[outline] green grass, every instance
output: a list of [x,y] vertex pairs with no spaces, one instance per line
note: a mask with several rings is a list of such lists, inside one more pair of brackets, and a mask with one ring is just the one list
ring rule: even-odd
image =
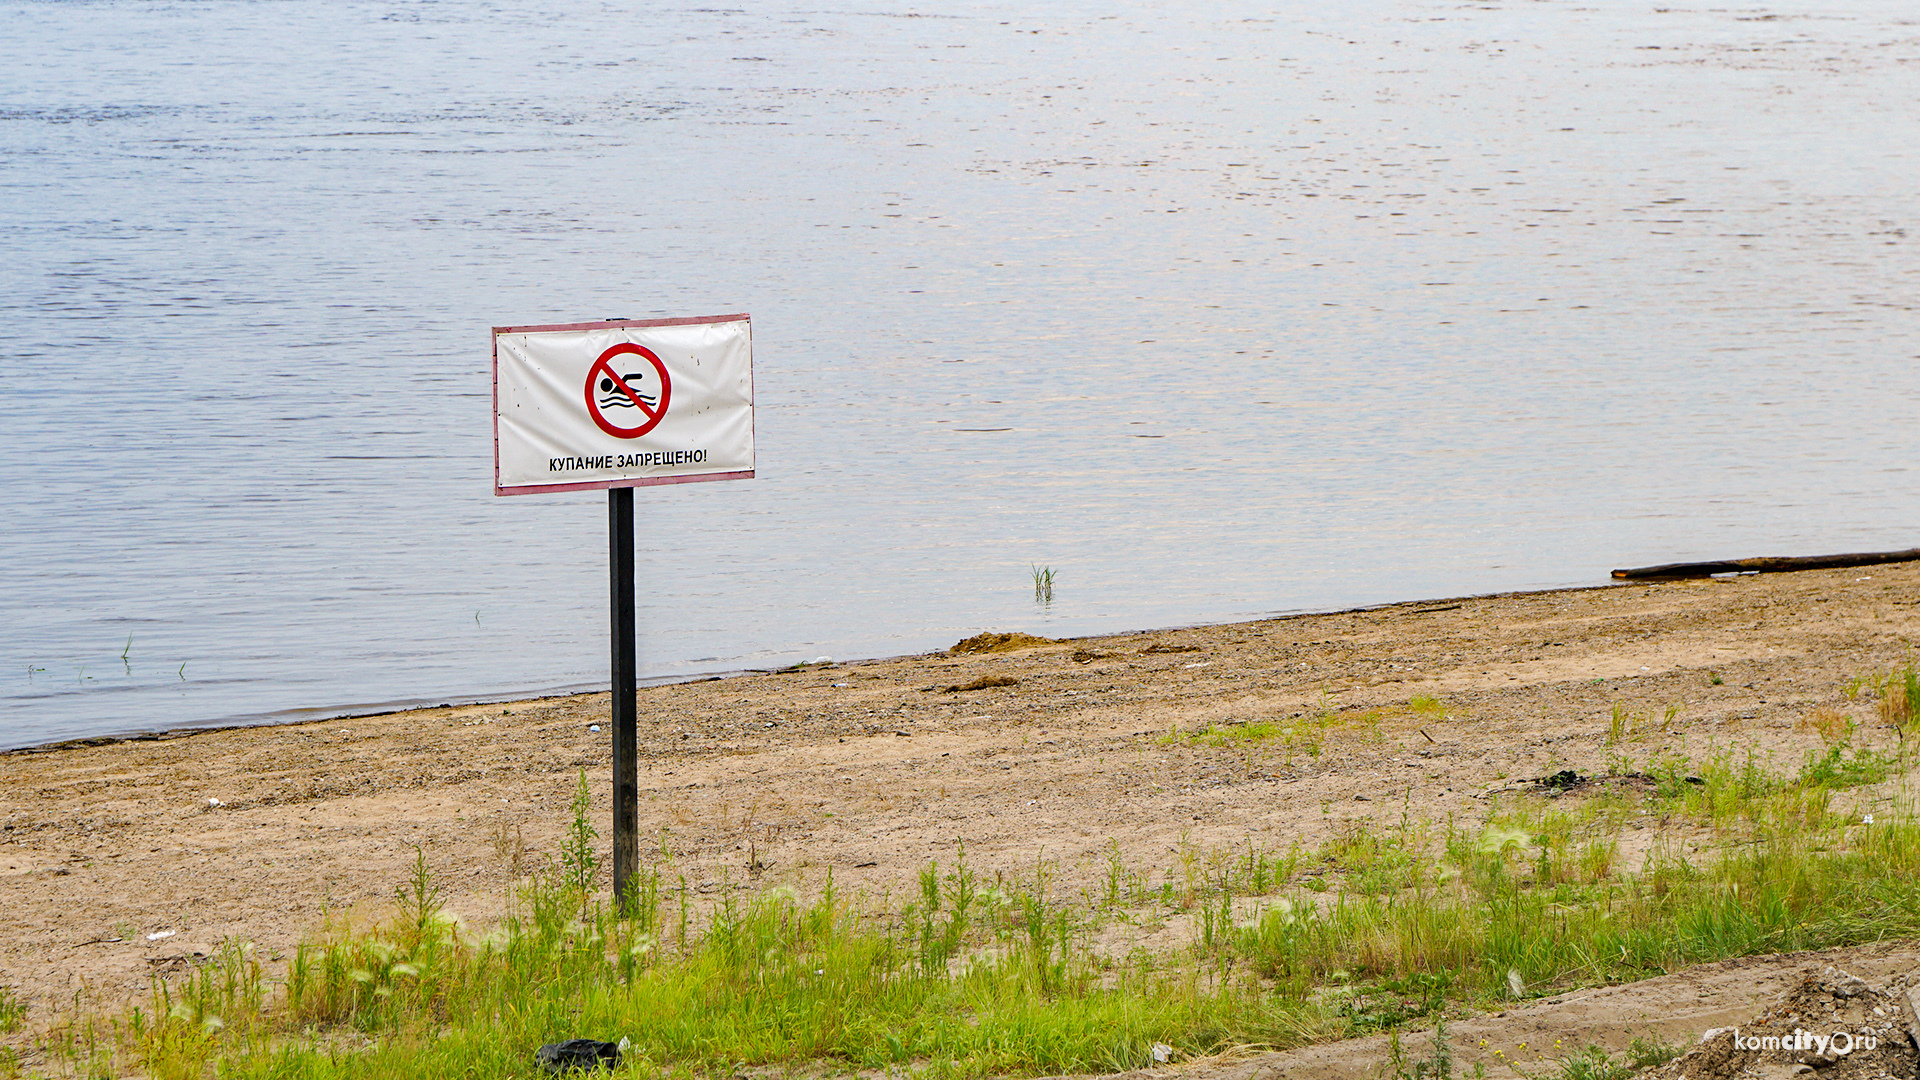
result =
[[1317,712],[1283,719],[1266,719],[1212,724],[1196,731],[1171,730],[1157,739],[1159,745],[1232,749],[1273,745],[1281,749],[1290,765],[1298,752],[1318,759],[1330,731],[1341,729],[1358,730],[1366,740],[1378,742],[1384,739],[1380,727],[1383,720],[1409,715],[1423,721],[1446,719],[1446,705],[1432,695],[1416,694],[1405,704],[1340,713],[1327,701]]
[[[1867,750],[1845,756],[1835,747],[1790,778],[1769,774],[1753,756],[1718,755],[1689,774],[1684,759],[1668,758],[1659,766],[1666,776],[1649,799],[1598,796],[1572,812],[1533,798],[1495,810],[1478,828],[1405,821],[1386,830],[1352,827],[1318,853],[1329,894],[1274,905],[1236,933],[1235,952],[1275,985],[1306,989],[1331,983],[1391,989],[1423,976],[1448,978],[1453,996],[1488,1002],[1503,996],[1508,971],[1548,994],[1570,985],[1635,979],[1708,959],[1758,952],[1820,947],[1920,933],[1920,826],[1908,815],[1869,826],[1832,805],[1835,792],[1887,777],[1897,761]],[[1636,866],[1623,865],[1619,846],[1635,817],[1671,823]]]
[[475,936],[429,911],[411,908],[373,932],[346,932],[300,949],[278,998],[264,1000],[258,962],[237,948],[119,1025],[124,1046],[157,1077],[198,1077],[211,1062],[221,1077],[530,1076],[536,1046],[579,1035],[630,1040],[626,1075],[721,1074],[743,1065],[827,1061],[852,1069],[912,1065],[942,1075],[1108,1071],[1145,1066],[1156,1041],[1193,1056],[1244,1043],[1290,1045],[1325,1027],[1305,1003],[1280,1001],[1246,983],[1147,962],[1107,965],[1085,951],[1083,914],[1051,903],[1040,889],[983,889],[967,869],[928,867],[920,900],[893,920],[858,914],[830,887],[806,905],[785,888],[719,902],[705,931],[680,944],[658,905],[633,904],[630,917],[613,917],[556,878],[535,884],[523,897],[525,907],[490,934]]
[[[1247,844],[1210,850],[1182,842],[1174,867],[1131,868],[1113,844],[1101,879],[1073,902],[1058,894],[1046,865],[1024,878],[977,875],[963,859],[924,867],[915,893],[898,903],[842,895],[828,875],[806,899],[790,885],[700,903],[664,861],[638,875],[618,912],[595,897],[598,856],[583,797],[556,862],[520,885],[497,925],[470,928],[447,916],[424,852],[395,891],[392,917],[374,927],[332,924],[296,952],[282,978],[270,979],[248,945],[229,942],[206,967],[173,983],[157,982],[151,1002],[113,1017],[76,1007],[38,1040],[47,1075],[104,1075],[133,1066],[160,1080],[177,1078],[532,1077],[535,1047],[575,1036],[631,1041],[621,1075],[719,1077],[762,1065],[823,1071],[900,1070],[931,1078],[1097,1072],[1146,1067],[1159,1043],[1181,1060],[1244,1046],[1288,1047],[1312,1039],[1420,1026],[1576,986],[1631,980],[1726,956],[1842,945],[1920,933],[1920,823],[1895,800],[1862,789],[1901,776],[1904,758],[1837,742],[1788,773],[1753,751],[1712,750],[1697,761],[1662,748],[1608,790],[1555,800],[1513,795],[1474,821],[1347,822],[1319,847],[1274,851]],[[1566,1079],[1623,1076],[1644,1054],[1620,1062],[1590,1048],[1559,1063]],[[1101,942],[1177,921],[1187,929],[1186,944],[1158,954]],[[1445,1076],[1444,1036],[1430,1058],[1394,1057],[1395,1076]],[[1260,737],[1254,724],[1193,735],[1193,741]],[[0,990],[0,1028],[20,1020],[19,1002]],[[21,1066],[0,1057],[0,1077]]]
[[1678,706],[1668,705],[1658,725],[1653,722],[1650,712],[1632,713],[1618,702],[1612,706],[1609,732],[1607,742],[1612,745],[1627,741],[1642,742],[1651,734],[1664,734],[1670,731],[1679,713]]
[[1885,780],[1897,765],[1895,758],[1866,749],[1854,749],[1849,757],[1846,744],[1829,746],[1825,753],[1810,751],[1802,771],[1803,784],[1809,787],[1836,790],[1877,784]]
[[1913,726],[1916,719],[1920,719],[1920,669],[1910,662],[1903,671],[1897,671],[1891,676],[1881,698],[1880,709],[1882,717],[1904,737]]
[[[1280,720],[1257,720],[1241,723],[1213,724],[1196,731],[1172,730],[1157,738],[1160,746],[1204,747],[1217,749],[1278,748],[1287,764],[1291,765],[1299,753],[1317,759],[1323,751],[1329,729],[1346,726],[1353,721],[1329,712]],[[1362,717],[1363,722],[1377,722],[1374,713]]]
[[1159,738],[1160,745],[1206,746],[1216,748],[1257,744],[1278,740],[1290,743],[1298,737],[1303,739],[1310,726],[1304,720],[1294,725],[1262,720],[1239,724],[1213,724],[1196,732],[1170,732]]
[[1880,674],[1855,676],[1845,684],[1844,693],[1849,700],[1856,700],[1864,693],[1870,691],[1878,698],[1878,711],[1881,719],[1896,731],[1903,740],[1920,718],[1920,665],[1910,659],[1907,665]]
[[1623,1080],[1647,1069],[1666,1063],[1679,1055],[1682,1048],[1664,1042],[1656,1038],[1652,1040],[1634,1038],[1623,1056],[1617,1059],[1602,1047],[1590,1045],[1558,1063],[1557,1072],[1547,1075],[1555,1080]]

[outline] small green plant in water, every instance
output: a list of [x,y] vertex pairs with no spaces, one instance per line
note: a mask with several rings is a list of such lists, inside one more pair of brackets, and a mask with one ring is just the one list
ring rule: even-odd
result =
[[1034,564],[1031,568],[1035,602],[1050,603],[1053,598],[1053,590],[1055,579],[1055,570],[1050,567],[1044,567]]

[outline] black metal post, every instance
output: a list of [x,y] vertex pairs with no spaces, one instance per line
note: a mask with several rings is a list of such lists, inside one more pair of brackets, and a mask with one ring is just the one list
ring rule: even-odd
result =
[[612,672],[611,723],[613,747],[613,884],[616,907],[626,904],[628,881],[637,868],[637,711],[633,499],[632,488],[610,488],[609,499]]

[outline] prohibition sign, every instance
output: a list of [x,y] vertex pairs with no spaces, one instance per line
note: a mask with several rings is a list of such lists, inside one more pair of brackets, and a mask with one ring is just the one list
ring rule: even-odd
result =
[[[585,398],[589,415],[601,430],[617,438],[628,439],[638,438],[653,429],[666,414],[670,396],[670,382],[666,366],[653,352],[637,344],[621,343],[606,349],[590,368],[585,385]],[[618,373],[613,363],[615,357],[629,354],[643,358],[657,374],[659,385],[658,397],[645,393],[645,371]],[[636,426],[622,426],[609,419],[603,408],[635,408],[645,420]],[[633,362],[622,366],[634,367]]]

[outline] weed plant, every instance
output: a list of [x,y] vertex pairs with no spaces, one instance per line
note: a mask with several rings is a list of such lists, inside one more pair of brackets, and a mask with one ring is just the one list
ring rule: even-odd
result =
[[1656,1038],[1651,1040],[1640,1038],[1633,1039],[1624,1055],[1616,1058],[1603,1047],[1590,1045],[1560,1062],[1554,1073],[1532,1074],[1542,1080],[1625,1080],[1646,1070],[1666,1063],[1679,1055],[1681,1048]]
[[565,884],[583,899],[591,892],[600,863],[596,845],[598,834],[591,820],[591,794],[583,767],[580,771],[571,807],[572,814],[559,856]]

